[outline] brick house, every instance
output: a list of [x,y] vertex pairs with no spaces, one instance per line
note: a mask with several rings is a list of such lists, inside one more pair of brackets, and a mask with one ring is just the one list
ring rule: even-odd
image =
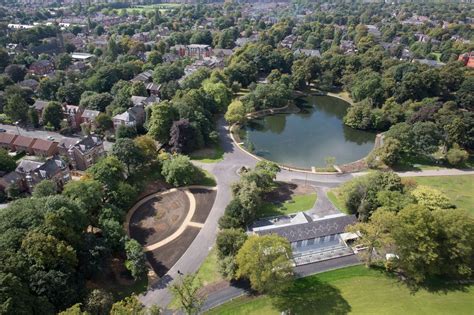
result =
[[17,135],[11,133],[3,132],[4,133],[0,133],[0,147],[7,150],[12,151],[16,150],[13,144],[15,140],[17,137]]
[[42,116],[44,109],[48,104],[50,102],[41,100],[36,100],[32,107],[37,113],[40,121],[42,120]]
[[36,139],[20,135],[18,135],[14,141],[13,143],[14,149],[18,152],[24,152],[28,154],[34,154],[34,152],[32,148],[34,143]]
[[52,141],[40,139],[36,139],[36,140],[32,146],[32,149],[34,153],[34,155],[38,156],[47,157],[52,156],[58,153],[58,143]]
[[51,61],[47,60],[39,60],[30,65],[28,72],[39,76],[43,76],[52,72],[54,72],[55,66],[54,68],[54,64]]
[[100,111],[85,109],[82,114],[81,117],[81,122],[88,123],[90,123],[94,122],[95,118],[100,114]]
[[43,180],[51,180],[55,182],[59,190],[63,189],[64,184],[71,180],[70,172],[65,161],[58,156],[54,156],[44,161],[39,161],[23,159],[18,166],[15,171],[17,173],[22,177],[27,191],[31,193],[36,185]]
[[70,163],[73,168],[78,170],[83,171],[95,163],[101,158],[105,156],[105,152],[102,140],[96,136],[88,136],[79,141],[74,144],[70,143],[61,143],[59,147],[60,154],[66,156]]
[[64,104],[63,107],[63,112],[66,119],[69,125],[70,126],[75,129],[79,127],[82,121],[82,116],[84,109],[79,106],[73,105]]

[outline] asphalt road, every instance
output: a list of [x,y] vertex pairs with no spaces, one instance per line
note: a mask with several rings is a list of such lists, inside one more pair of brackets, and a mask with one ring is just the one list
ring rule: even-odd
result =
[[[58,142],[63,139],[79,139],[82,137],[79,135],[75,135],[67,137],[68,136],[64,136],[57,132],[53,132],[49,131],[34,129],[28,129],[14,126],[10,125],[0,124],[0,128],[5,129],[9,133],[17,134],[30,137],[43,139],[45,140],[49,140],[48,137],[53,137],[54,141]],[[113,143],[104,140],[104,148],[106,151],[110,151]]]

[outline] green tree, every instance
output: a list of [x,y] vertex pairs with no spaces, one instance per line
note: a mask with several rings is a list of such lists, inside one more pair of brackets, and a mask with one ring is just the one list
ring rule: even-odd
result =
[[455,144],[446,154],[446,158],[449,163],[450,164],[455,166],[462,165],[468,160],[469,156],[469,155],[467,151],[460,148],[459,145]]
[[148,122],[148,134],[158,141],[163,144],[168,142],[169,138],[170,130],[174,120],[175,114],[173,109],[169,103],[165,101],[157,105],[153,105],[151,108],[151,116]]
[[293,272],[292,253],[290,245],[286,239],[273,233],[272,235],[256,236],[250,236],[245,242],[239,251],[236,257],[236,261],[238,266],[237,275],[240,277],[244,277],[249,279],[253,289],[259,292],[273,294],[281,292],[290,284],[293,278]]
[[88,312],[86,312],[81,310],[81,304],[79,303],[77,303],[73,305],[65,310],[58,313],[60,315],[92,315]]
[[148,93],[145,86],[143,82],[139,81],[133,83],[130,90],[130,94],[133,96],[148,96]]
[[6,103],[3,109],[4,113],[14,121],[17,121],[26,122],[28,117],[27,115],[29,108],[29,107],[25,100],[20,95],[16,94],[6,100]]
[[458,102],[459,106],[471,111],[474,110],[474,97],[472,92],[474,89],[474,77],[470,76],[464,80],[456,94],[457,104]]
[[132,296],[125,297],[124,299],[113,304],[110,313],[110,315],[143,315],[145,310],[144,307],[139,300],[136,295],[132,295]]
[[217,252],[219,257],[223,258],[227,256],[235,256],[247,238],[247,235],[243,229],[236,229],[233,228],[229,229],[224,229],[219,232],[217,236],[216,243]]
[[134,139],[135,145],[138,147],[142,154],[144,158],[147,162],[150,162],[156,159],[157,159],[158,153],[158,149],[156,145],[155,141],[151,136],[147,135],[143,135],[138,137]]
[[105,132],[112,129],[113,127],[113,121],[111,117],[105,113],[101,113],[95,118],[94,123],[96,127],[96,128],[103,132]]
[[132,276],[137,280],[143,278],[146,274],[147,270],[145,258],[142,247],[136,240],[132,239],[125,242],[125,251],[127,256],[127,260],[125,261],[125,265],[127,269],[131,272]]
[[209,80],[203,81],[203,89],[207,94],[211,96],[216,104],[217,111],[222,112],[226,110],[228,106],[231,101],[231,93],[224,83],[220,82],[214,83]]
[[51,101],[54,100],[58,91],[60,86],[60,82],[59,79],[55,78],[51,78],[45,77],[47,78],[42,78],[39,83],[38,91],[38,95],[40,99],[49,100]]
[[69,54],[65,53],[62,53],[57,56],[55,61],[56,67],[57,69],[62,70],[66,70],[72,63],[72,58]]
[[106,188],[113,191],[124,178],[124,166],[122,162],[118,158],[114,156],[107,156],[96,163],[87,169],[86,173],[90,175],[94,179],[102,183]]
[[81,107],[99,111],[104,112],[107,106],[114,100],[112,96],[108,93],[91,93],[85,92],[81,97],[80,105]]
[[53,195],[56,195],[58,191],[57,183],[51,180],[43,180],[34,187],[33,193],[32,196],[38,198],[45,197]]
[[54,127],[55,130],[59,129],[61,125],[61,122],[63,118],[63,109],[61,105],[57,102],[49,102],[43,111],[43,121],[46,125],[50,125]]
[[56,97],[58,101],[62,102],[66,102],[67,104],[71,104],[78,105],[80,102],[82,93],[84,92],[83,88],[78,84],[71,83],[67,83],[67,84],[60,86],[56,94]]
[[443,193],[436,189],[428,186],[419,185],[410,193],[415,199],[417,203],[431,210],[442,209],[448,209],[454,207],[447,196],[446,197]]
[[201,175],[199,169],[191,163],[190,158],[184,155],[176,154],[171,156],[163,162],[162,170],[162,174],[165,178],[166,182],[176,187],[190,185],[196,183]]
[[236,123],[244,123],[246,120],[246,112],[245,108],[243,104],[240,100],[233,100],[228,107],[226,114],[225,112],[225,120],[231,124]]
[[25,68],[23,66],[14,64],[11,64],[5,68],[5,73],[13,82],[17,83],[23,80],[26,74]]
[[14,159],[8,153],[5,149],[0,149],[0,171],[7,173],[11,172],[11,171],[15,170],[16,166],[16,163]]
[[94,289],[86,297],[84,305],[84,309],[92,315],[107,315],[109,314],[113,304],[113,298],[112,294],[103,290],[99,289]]
[[119,138],[114,144],[112,148],[112,154],[116,156],[122,163],[124,163],[127,169],[127,172],[130,176],[132,168],[136,168],[143,163],[145,158],[143,153],[133,140],[128,138]]
[[199,313],[204,302],[204,297],[198,293],[201,286],[199,279],[197,278],[195,274],[189,274],[180,279],[180,282],[175,282],[170,288],[173,295],[178,302],[181,308],[186,314],[191,315],[197,314]]
[[91,179],[82,179],[78,181],[71,181],[67,183],[64,187],[62,194],[78,203],[81,208],[86,210],[91,225],[97,224],[99,210],[103,207],[104,191],[102,184],[98,181]]

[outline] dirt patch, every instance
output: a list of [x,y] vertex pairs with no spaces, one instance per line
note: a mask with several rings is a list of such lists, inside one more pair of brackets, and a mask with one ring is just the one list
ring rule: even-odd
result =
[[148,183],[144,190],[140,192],[139,196],[138,196],[137,200],[143,199],[145,197],[154,193],[167,190],[171,188],[171,185],[168,184],[162,181],[154,181],[149,183]]
[[190,221],[200,223],[205,223],[206,220],[213,206],[216,195],[216,191],[207,189],[195,188],[190,189],[190,191],[194,196],[196,201],[196,209],[194,214]]
[[187,215],[190,207],[188,198],[184,192],[180,191],[176,191],[159,196],[154,197],[143,204],[137,209],[131,218],[129,226],[130,236],[138,241],[141,245],[146,246],[153,244],[162,240],[173,234],[181,226]]
[[180,236],[174,240],[167,244],[155,250],[146,253],[146,256],[150,264],[157,275],[161,277],[165,275],[168,271],[179,259],[185,252],[201,229],[194,227],[190,227],[188,226]]
[[303,184],[295,183],[281,182],[277,182],[277,187],[272,191],[266,194],[263,199],[268,202],[277,203],[282,203],[286,201],[291,200],[293,195],[303,195],[310,194],[316,192],[312,186]]

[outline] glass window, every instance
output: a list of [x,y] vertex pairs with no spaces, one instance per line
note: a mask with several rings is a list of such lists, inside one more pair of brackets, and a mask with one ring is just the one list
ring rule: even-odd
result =
[[297,241],[296,247],[298,248],[303,246],[302,245],[303,241]]
[[311,239],[307,240],[307,245],[309,246],[314,245],[315,241],[314,237],[313,239]]

